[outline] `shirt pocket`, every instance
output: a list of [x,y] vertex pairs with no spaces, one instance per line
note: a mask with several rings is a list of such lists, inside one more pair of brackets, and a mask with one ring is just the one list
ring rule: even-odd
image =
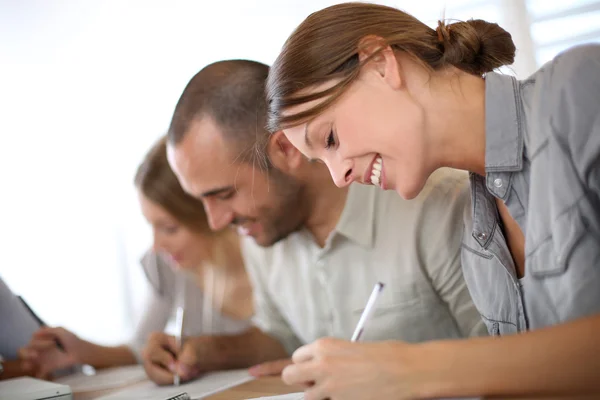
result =
[[598,241],[599,234],[594,225],[594,212],[590,209],[579,209],[581,205],[589,207],[589,202],[573,206],[552,221],[551,232],[539,232],[546,238],[527,256],[527,273],[532,275],[525,287],[525,292],[530,328],[535,329],[568,321],[578,318],[600,313],[600,269],[597,264],[600,259],[600,245]]
[[[450,317],[446,308],[437,298],[424,296],[415,296],[411,298],[403,297],[394,301],[384,303],[376,306],[366,324],[361,341],[401,340],[414,343],[429,340],[460,337],[454,322]],[[352,323],[356,326],[365,308],[357,308],[352,311]]]
[[[585,225],[578,207],[573,205],[569,210],[554,220],[551,226],[551,232],[543,232],[538,236],[546,238],[536,248],[532,250],[528,260],[528,270],[535,278],[543,278],[553,276],[558,276],[564,274],[568,267],[570,259],[586,231]],[[531,238],[534,244],[537,238]]]

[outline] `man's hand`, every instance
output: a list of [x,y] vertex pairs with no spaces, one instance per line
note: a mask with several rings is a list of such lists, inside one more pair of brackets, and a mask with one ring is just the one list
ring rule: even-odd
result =
[[265,376],[279,376],[282,372],[286,366],[292,364],[292,360],[288,358],[289,359],[283,359],[272,361],[262,363],[254,366],[249,369],[249,373],[253,376],[257,378]]

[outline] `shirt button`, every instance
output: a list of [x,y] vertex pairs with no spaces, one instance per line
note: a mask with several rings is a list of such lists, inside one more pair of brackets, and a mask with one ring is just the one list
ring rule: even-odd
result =
[[497,188],[501,188],[503,186],[503,182],[502,179],[498,178],[497,177],[494,181],[494,186]]
[[487,234],[485,233],[479,233],[476,235],[479,240],[486,240],[487,236]]

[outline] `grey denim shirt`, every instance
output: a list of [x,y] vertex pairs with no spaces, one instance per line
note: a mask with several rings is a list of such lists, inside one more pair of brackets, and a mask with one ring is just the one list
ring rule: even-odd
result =
[[[474,302],[492,335],[503,335],[553,325],[600,312],[600,45],[585,45],[564,52],[525,81],[519,81],[512,77],[491,73],[486,76],[486,177],[471,173],[471,207],[465,211],[465,231],[462,256],[464,275]],[[525,277],[519,280],[502,229],[495,198],[503,201],[525,235]]]

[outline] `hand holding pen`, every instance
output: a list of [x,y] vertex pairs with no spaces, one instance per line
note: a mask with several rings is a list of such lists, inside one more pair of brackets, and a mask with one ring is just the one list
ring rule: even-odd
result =
[[[92,346],[89,342],[81,339],[73,333],[63,328],[56,328],[42,327],[33,334],[28,344],[19,350],[19,357],[22,361],[27,369],[31,369],[36,371],[36,376],[40,378],[45,378],[49,377],[51,373],[86,362]],[[62,343],[60,348],[55,344],[58,342]]]
[[[19,296],[17,296],[17,297],[23,306],[30,314],[36,321],[41,328],[45,328],[47,326],[43,320],[37,315],[24,299],[23,297]],[[64,352],[66,350],[65,349],[59,338],[57,336],[53,339],[55,344],[58,349]]]
[[176,337],[162,332],[154,332],[149,336],[142,354],[143,366],[149,378],[159,385],[172,385],[176,383],[176,376],[179,376],[179,382],[182,383],[194,378],[200,374],[200,369],[197,361],[199,358],[197,354],[196,343],[195,338],[187,338],[179,348]]
[[[328,338],[320,339],[297,350],[292,357],[294,364],[287,367],[283,372],[282,378],[288,384],[301,386],[305,388],[305,394],[307,398],[313,398],[322,399],[326,398],[346,400],[372,398],[399,398],[395,394],[404,392],[402,379],[397,379],[398,367],[403,365],[398,359],[398,351],[403,355],[405,349],[411,349],[410,354],[414,346],[400,342],[352,343],[358,341],[368,329],[368,322],[373,313],[378,298],[384,288],[384,284],[378,283],[374,288],[352,336],[351,341]],[[382,390],[375,393],[371,391],[374,386]],[[370,388],[370,392],[364,392],[366,387]]]
[[143,353],[144,367],[149,378],[158,384],[163,385],[171,384],[175,386],[179,386],[183,382],[194,378],[200,374],[200,369],[197,362],[198,358],[197,344],[198,338],[191,338],[183,344],[184,309],[181,305],[176,308],[175,321],[175,335],[171,336],[160,332],[153,333],[149,339]]

